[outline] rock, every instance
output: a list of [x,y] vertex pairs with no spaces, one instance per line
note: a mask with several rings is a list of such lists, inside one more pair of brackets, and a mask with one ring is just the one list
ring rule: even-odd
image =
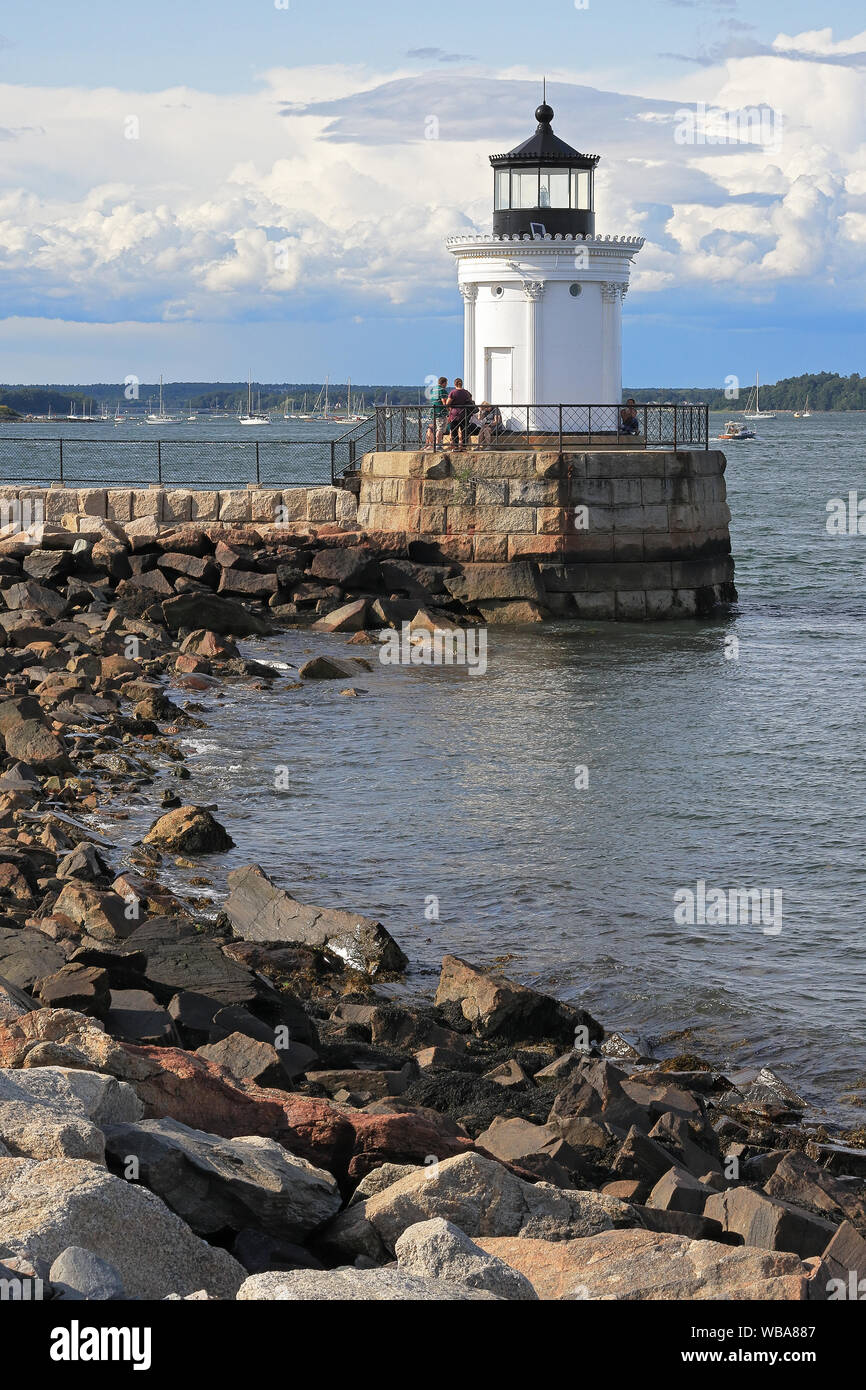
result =
[[99,1301],[124,1300],[126,1296],[122,1280],[115,1267],[95,1254],[90,1250],[79,1246],[70,1246],[54,1259],[50,1269],[49,1278],[55,1298],[70,1301],[84,1300]]
[[106,1032],[103,1025],[72,1011],[45,1007],[0,1025],[0,1068],[35,1068],[57,1066],[90,1070],[115,1075],[124,1070],[126,1055],[122,1049]]
[[623,1178],[640,1180],[652,1187],[674,1166],[674,1160],[671,1154],[661,1145],[632,1126],[618,1151],[611,1170]]
[[194,630],[187,635],[180,644],[180,652],[195,654],[210,659],[239,659],[241,654],[235,643],[227,641],[214,631],[202,628]]
[[108,1118],[137,1118],[142,1110],[133,1089],[111,1077],[48,1066],[43,1069],[0,1073],[0,1136],[8,1152],[18,1156],[40,1159],[56,1157],[84,1158],[102,1164],[104,1156],[104,1140],[99,1126]]
[[366,599],[359,599],[333,610],[312,624],[312,629],[328,632],[355,632],[364,629],[367,621],[368,603]]
[[32,611],[55,618],[64,613],[67,607],[67,600],[53,590],[32,581],[27,581],[10,585],[2,591],[2,597],[8,609]]
[[602,1056],[627,1061],[641,1061],[653,1059],[655,1055],[652,1046],[647,1039],[638,1035],[627,1035],[617,1032],[606,1032],[601,1048]]
[[269,574],[235,568],[221,569],[218,590],[219,595],[227,594],[261,600],[265,600],[276,594],[278,585],[276,574]]
[[26,764],[40,773],[63,773],[69,771],[70,765],[63,739],[54,735],[39,719],[21,721],[10,728],[5,737],[6,752],[13,759]]
[[526,1183],[496,1162],[470,1152],[429,1166],[396,1182],[366,1201],[363,1214],[387,1250],[392,1252],[401,1233],[413,1224],[441,1216],[455,1224],[468,1236],[505,1235],[537,1236],[552,1241],[593,1234],[633,1220],[630,1210],[625,1204],[595,1193],[561,1190],[544,1183]]
[[238,1081],[213,1063],[176,1048],[139,1047],[121,1043],[111,1056],[112,1072],[132,1084],[144,1105],[147,1118],[172,1118],[195,1129],[227,1138],[259,1135],[278,1140],[289,1151],[341,1177],[359,1178],[384,1162],[423,1162],[430,1156],[444,1158],[463,1151],[470,1143],[462,1131],[445,1117],[413,1113],[366,1114],[338,1109],[329,1101],[258,1087],[253,1082]]
[[72,963],[64,966],[56,973],[41,980],[38,985],[38,998],[45,1006],[74,1010],[79,1013],[100,1016],[108,1009],[110,989],[108,972],[102,968]]
[[766,1195],[806,1208],[833,1221],[847,1219],[866,1232],[866,1200],[861,1190],[833,1176],[805,1154],[796,1150],[788,1150],[783,1153],[764,1185]]
[[681,1236],[635,1229],[604,1232],[585,1239],[554,1242],[532,1239],[479,1238],[478,1245],[524,1274],[542,1300],[682,1301],[687,1300],[805,1300],[810,1297],[812,1271],[795,1255],[725,1245],[706,1240],[694,1241]]
[[342,1204],[336,1182],[330,1174],[293,1155],[272,1139],[253,1135],[228,1139],[191,1128],[169,1118],[105,1127],[107,1161],[121,1172],[130,1155],[138,1158],[140,1181],[154,1192],[200,1236],[213,1236],[226,1229],[239,1231],[251,1226],[266,1229],[270,1234],[291,1241],[301,1241],[333,1216]]
[[824,1290],[827,1300],[851,1299],[862,1300],[866,1285],[866,1263],[866,1239],[846,1220],[837,1230],[825,1249],[815,1276],[816,1285]]
[[357,673],[350,668],[326,657],[316,656],[302,664],[298,671],[299,678],[309,680],[321,680],[344,679]]
[[232,634],[236,636],[266,635],[272,631],[270,623],[252,613],[236,600],[201,591],[187,594],[180,594],[163,602],[162,609],[166,624],[173,632],[183,628],[199,629],[204,628],[219,634]]
[[169,812],[158,819],[144,837],[144,843],[155,845],[170,852],[182,854],[197,853],[222,853],[234,846],[234,842],[225,830],[207,809],[189,805]]
[[30,928],[10,928],[0,926],[0,976],[19,990],[32,990],[39,980],[58,971],[66,962],[66,955],[63,949],[41,932]]
[[170,1046],[178,1041],[171,1017],[165,1009],[158,1005],[152,994],[144,989],[111,990],[109,1009],[105,1015],[105,1023],[112,1036],[121,1041],[139,1044]]
[[289,1272],[270,1272],[252,1276],[245,1281],[237,1296],[238,1300],[323,1301],[414,1301],[418,1302],[498,1300],[495,1295],[482,1290],[470,1289],[442,1280],[425,1279],[393,1269],[365,1269],[343,1268],[328,1271],[300,1270]]
[[4,978],[0,977],[0,1025],[5,1024],[30,1012],[37,1006],[27,993]]
[[334,547],[318,551],[313,558],[310,571],[313,576],[328,584],[336,584],[343,588],[369,587],[375,583],[377,567],[368,550],[361,548],[345,547]]
[[64,915],[84,929],[88,935],[98,940],[110,941],[123,939],[131,934],[138,924],[136,918],[126,914],[127,905],[122,897],[112,892],[96,889],[91,885],[74,879],[66,883],[54,905],[54,912]]
[[484,1078],[506,1088],[514,1086],[532,1086],[532,1079],[516,1059],[512,1059],[500,1064],[491,1070],[483,1074]]
[[22,568],[28,576],[39,584],[59,584],[68,576],[74,566],[73,558],[67,550],[35,549],[22,561]]
[[571,1145],[564,1140],[553,1127],[534,1124],[519,1117],[509,1118],[497,1117],[488,1128],[477,1136],[476,1143],[478,1147],[501,1161],[518,1167],[522,1176],[534,1175],[537,1179],[568,1189],[584,1185],[575,1181],[591,1173],[592,1168]]
[[684,1212],[702,1216],[706,1200],[713,1194],[713,1189],[697,1180],[692,1174],[681,1168],[672,1167],[660,1178],[653,1188],[647,1200],[647,1206],[661,1210]]
[[329,950],[353,968],[371,975],[402,970],[407,963],[406,956],[378,921],[341,910],[315,907],[301,903],[284,890],[278,889],[267,875],[255,864],[231,871],[228,876],[230,894],[223,907],[236,934],[246,940],[271,942],[294,941]]
[[835,1232],[835,1225],[802,1208],[774,1199],[761,1192],[743,1186],[710,1196],[704,1204],[704,1216],[720,1222],[723,1230],[740,1234],[745,1244],[771,1250],[789,1251],[804,1258],[822,1253]]
[[[583,1057],[557,1094],[548,1118],[564,1135],[564,1128],[576,1118],[596,1119],[622,1133],[627,1132],[633,1125],[645,1133],[652,1127],[653,1117],[648,1105],[635,1100],[624,1086],[628,1084],[626,1074],[606,1059]],[[649,1093],[644,1087],[638,1094],[649,1100]]]
[[52,1263],[71,1246],[83,1246],[115,1268],[129,1296],[141,1299],[159,1299],[172,1292],[183,1295],[203,1289],[216,1298],[233,1298],[246,1272],[226,1251],[214,1248],[199,1238],[156,1196],[133,1183],[115,1177],[94,1163],[73,1159],[48,1160],[4,1159],[0,1161],[0,1248]]
[[95,845],[81,842],[58,861],[56,872],[57,878],[69,878],[87,882],[96,880],[108,874],[110,870]]
[[796,1117],[806,1108],[806,1102],[800,1097],[780,1078],[767,1067],[756,1071],[745,1071],[732,1074],[729,1078],[733,1091],[723,1094],[720,1103],[743,1108],[767,1119],[774,1120]]
[[467,1287],[485,1290],[502,1298],[517,1301],[536,1301],[537,1293],[526,1278],[503,1261],[486,1253],[454,1224],[442,1218],[435,1218],[407,1228],[396,1242],[395,1251],[400,1271],[421,1277],[439,1279]]
[[[240,1032],[233,1032],[220,1041],[197,1048],[196,1054],[222,1067],[234,1077],[250,1080],[263,1087],[289,1086],[291,1076],[284,1066],[280,1055],[270,1043],[252,1038]],[[316,1056],[309,1050],[311,1059]]]
[[351,1206],[363,1201],[368,1197],[384,1190],[402,1178],[418,1172],[419,1166],[414,1164],[404,1164],[384,1163],[379,1167],[372,1170],[363,1178],[356,1188],[349,1202]]
[[443,958],[440,978],[435,1000],[437,1007],[455,1003],[478,1034],[485,1037],[500,1037],[515,1040],[541,1039],[574,1040],[576,1027],[587,1027],[590,1040],[600,1040],[603,1033],[601,1026],[588,1014],[498,975],[488,973],[455,956],[447,955]]

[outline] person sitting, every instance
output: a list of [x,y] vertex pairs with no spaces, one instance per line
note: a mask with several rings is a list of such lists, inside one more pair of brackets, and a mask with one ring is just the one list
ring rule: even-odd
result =
[[446,404],[449,410],[449,428],[453,448],[458,451],[465,448],[468,431],[468,423],[471,412],[469,407],[474,407],[475,403],[470,392],[464,388],[462,378],[455,378],[454,387],[448,396]]
[[483,400],[473,419],[478,431],[477,448],[488,448],[494,437],[502,430],[503,424],[501,413],[498,407]]
[[439,376],[437,384],[432,393],[432,405],[431,416],[426,435],[426,446],[440,449],[443,447],[447,416],[445,405],[447,397],[447,377]]
[[628,398],[626,405],[620,412],[620,433],[627,435],[638,435],[640,432],[640,424],[638,412],[634,398]]

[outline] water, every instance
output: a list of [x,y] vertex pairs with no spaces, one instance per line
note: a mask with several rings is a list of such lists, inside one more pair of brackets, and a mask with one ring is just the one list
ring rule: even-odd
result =
[[[866,770],[857,735],[866,710],[865,536],[837,539],[825,532],[826,502],[858,485],[866,425],[863,415],[762,422],[758,441],[728,446],[728,486],[740,604],[730,618],[660,625],[562,624],[526,631],[489,630],[489,671],[481,678],[445,669],[381,667],[358,675],[359,699],[340,697],[338,682],[270,693],[233,689],[222,699],[206,697],[208,728],[188,744],[192,800],[216,802],[239,847],[213,866],[217,886],[225,866],[256,861],[301,898],[381,917],[411,957],[410,988],[431,989],[445,951],[483,962],[505,957],[507,973],[590,1008],[607,1026],[659,1035],[683,1028],[693,1033],[664,1050],[700,1052],[727,1068],[759,1061],[779,1069],[818,1110],[839,1121],[863,1123],[855,1101],[866,1089],[866,1034],[862,1002],[866,955],[866,863],[863,852]],[[674,924],[674,892],[701,879],[713,886],[782,889],[783,932],[767,936],[758,925],[687,927]],[[376,649],[296,632],[244,644],[250,653],[297,664],[313,651],[377,657]],[[289,768],[290,790],[274,790],[275,767]],[[589,788],[574,790],[577,764],[589,766]],[[439,922],[424,919],[431,895],[438,897]],[[727,659],[725,638],[739,639],[739,660]]]

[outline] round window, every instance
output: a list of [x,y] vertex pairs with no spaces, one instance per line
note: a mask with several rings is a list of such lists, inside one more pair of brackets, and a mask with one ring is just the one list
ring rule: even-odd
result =
[[570,284],[569,292],[572,297],[579,297],[582,292],[582,286],[577,283]]
[[501,285],[497,285],[492,288],[492,293],[493,297],[500,298],[504,295],[504,287]]

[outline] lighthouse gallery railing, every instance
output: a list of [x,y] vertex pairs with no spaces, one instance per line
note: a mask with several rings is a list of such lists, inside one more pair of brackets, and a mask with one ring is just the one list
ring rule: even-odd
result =
[[465,407],[465,415],[455,431],[448,417],[450,411],[437,409],[430,405],[375,406],[375,447],[377,451],[417,449],[427,447],[448,447],[453,441],[495,448],[524,447],[546,448],[559,453],[602,446],[653,449],[709,449],[709,406],[702,403],[651,403],[635,405],[632,418],[623,404],[498,405],[502,426],[481,432],[475,406]]

